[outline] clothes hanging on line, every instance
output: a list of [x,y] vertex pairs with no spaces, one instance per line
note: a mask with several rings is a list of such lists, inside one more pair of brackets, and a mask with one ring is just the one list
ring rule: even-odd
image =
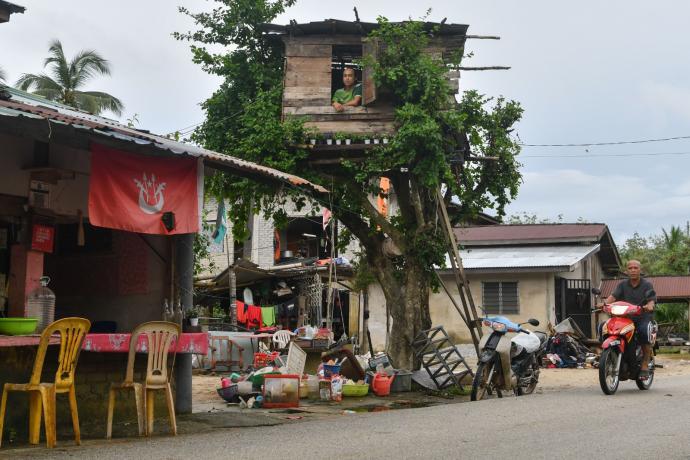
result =
[[275,325],[276,317],[276,310],[274,306],[270,306],[268,307],[261,307],[261,321],[264,327],[269,327]]
[[247,307],[246,322],[248,328],[260,328],[261,326],[262,311],[260,307],[254,305],[250,305]]

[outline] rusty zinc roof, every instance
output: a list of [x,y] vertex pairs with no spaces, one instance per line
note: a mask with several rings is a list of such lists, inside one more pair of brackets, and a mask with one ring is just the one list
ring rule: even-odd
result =
[[571,224],[530,224],[475,226],[454,229],[457,238],[461,244],[472,245],[496,245],[522,243],[555,243],[559,242],[568,243],[573,242],[594,243],[599,241],[604,235],[607,230],[606,224]]
[[[644,278],[651,282],[657,295],[658,301],[663,301],[686,300],[690,299],[690,276],[650,276]],[[621,279],[606,279],[602,280],[601,289],[603,297],[608,297],[619,283],[627,278]]]
[[224,170],[239,176],[285,183],[306,189],[317,194],[328,193],[326,189],[303,178],[268,167],[234,157],[207,150],[191,144],[179,142],[164,137],[128,127],[108,118],[93,115],[13,88],[0,86],[0,129],[3,124],[8,125],[14,120],[33,127],[31,131],[35,137],[70,136],[81,134],[87,136],[89,140],[95,140],[138,153],[185,155],[203,158],[206,165],[218,169]]

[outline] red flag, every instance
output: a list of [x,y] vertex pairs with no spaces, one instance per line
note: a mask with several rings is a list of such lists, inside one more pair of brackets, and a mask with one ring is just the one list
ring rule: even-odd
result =
[[[172,234],[195,233],[199,231],[200,223],[200,207],[203,197],[203,178],[198,177],[203,170],[196,158],[183,157],[175,158],[138,155],[113,149],[97,144],[92,144],[90,188],[89,193],[89,220],[92,225],[141,233],[156,234]],[[174,228],[168,231],[162,220],[163,215],[169,212],[174,213]]]

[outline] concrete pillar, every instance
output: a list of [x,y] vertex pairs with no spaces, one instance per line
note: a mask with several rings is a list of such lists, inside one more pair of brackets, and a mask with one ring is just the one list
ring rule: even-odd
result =
[[[193,306],[193,279],[194,257],[193,248],[194,234],[182,234],[175,236],[175,265],[174,269],[175,275],[176,292],[180,299],[183,310],[187,310]],[[176,413],[192,413],[192,354],[179,354],[176,358],[176,368],[175,372],[176,384]]]
[[27,249],[26,245],[22,244],[14,244],[11,249],[11,260],[10,265],[11,269],[9,283],[9,308],[8,312],[10,317],[25,317],[28,295],[35,289],[40,286],[40,279],[43,275],[44,261],[44,253]]

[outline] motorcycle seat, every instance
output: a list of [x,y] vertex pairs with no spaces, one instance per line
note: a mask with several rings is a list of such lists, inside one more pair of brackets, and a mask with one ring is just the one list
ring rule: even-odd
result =
[[547,335],[543,332],[539,331],[535,331],[534,333],[539,339],[541,344],[544,344],[547,340]]

